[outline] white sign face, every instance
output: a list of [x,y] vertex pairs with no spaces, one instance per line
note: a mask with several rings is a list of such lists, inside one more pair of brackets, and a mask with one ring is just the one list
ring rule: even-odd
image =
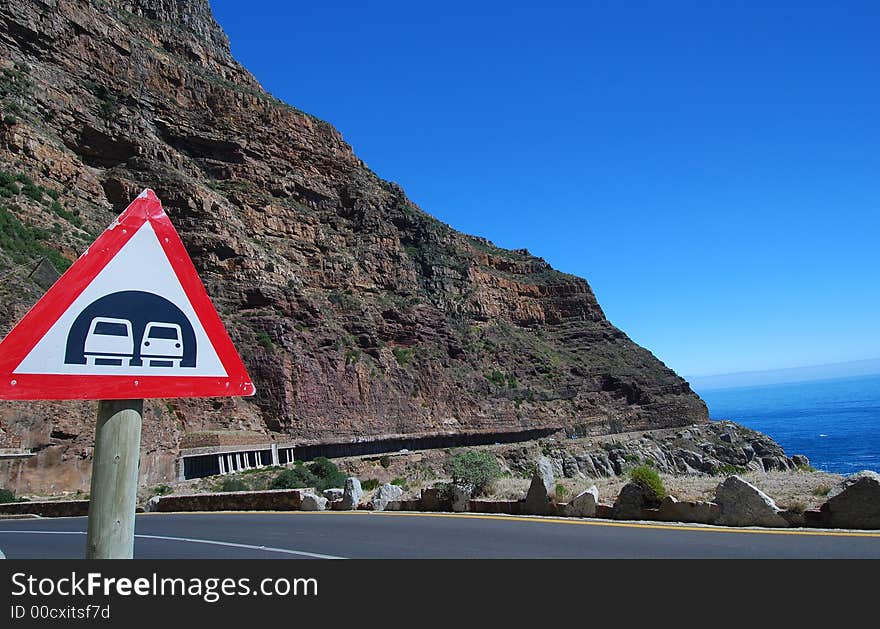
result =
[[13,371],[14,374],[103,375],[135,376],[208,376],[226,378],[227,373],[165,253],[151,224],[147,220],[95,277]]

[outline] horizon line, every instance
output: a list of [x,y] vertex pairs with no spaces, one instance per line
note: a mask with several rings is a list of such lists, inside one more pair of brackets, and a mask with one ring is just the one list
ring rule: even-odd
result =
[[796,370],[830,367],[835,367],[876,362],[879,371],[880,369],[880,355],[878,357],[826,363],[812,364],[788,367],[756,369],[732,372],[727,372],[703,374],[682,374],[682,377],[687,380],[694,378],[711,378],[729,376],[752,375],[783,372],[798,371]]

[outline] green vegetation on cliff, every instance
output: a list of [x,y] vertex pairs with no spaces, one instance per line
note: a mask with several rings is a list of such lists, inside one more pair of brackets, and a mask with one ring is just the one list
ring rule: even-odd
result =
[[0,170],[0,198],[3,202],[0,206],[0,249],[8,255],[12,261],[20,264],[46,256],[59,271],[65,270],[73,263],[47,243],[54,242],[61,230],[57,221],[50,230],[27,224],[18,217],[23,211],[17,200],[22,196],[47,207],[54,215],[77,227],[82,227],[82,222],[77,211],[66,211],[58,200],[59,194],[56,190],[36,185],[31,177],[24,173],[12,173]]

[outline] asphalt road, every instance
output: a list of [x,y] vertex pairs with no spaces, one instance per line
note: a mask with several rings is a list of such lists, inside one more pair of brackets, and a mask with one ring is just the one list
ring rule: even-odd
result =
[[[274,513],[245,513],[151,514],[136,517],[135,558],[214,558],[574,558],[880,558],[880,532],[739,529],[588,520],[469,515],[353,512],[311,513],[306,512]],[[0,549],[9,558],[84,558],[86,518],[60,518],[56,519],[0,520]]]

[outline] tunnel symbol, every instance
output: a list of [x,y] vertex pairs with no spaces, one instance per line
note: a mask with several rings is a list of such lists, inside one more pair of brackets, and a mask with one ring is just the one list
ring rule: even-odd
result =
[[196,367],[196,340],[192,324],[184,313],[170,301],[157,295],[141,291],[122,291],[105,296],[91,303],[76,318],[68,334],[64,363],[69,364],[126,367]]

